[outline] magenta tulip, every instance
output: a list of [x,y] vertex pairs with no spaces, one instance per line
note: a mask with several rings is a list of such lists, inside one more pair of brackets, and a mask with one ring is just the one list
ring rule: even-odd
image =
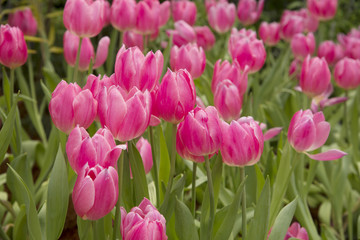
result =
[[345,45],[343,45],[343,46],[345,50],[345,56],[350,57],[348,58],[359,59],[360,61],[360,38],[352,37],[348,37]]
[[264,0],[259,0],[258,4],[255,0],[240,0],[238,4],[237,12],[239,20],[242,24],[246,26],[254,24],[260,17],[261,14],[264,6]]
[[181,46],[186,44],[196,42],[197,38],[197,36],[193,28],[183,20],[181,20],[176,22],[175,21],[174,27],[175,25],[175,30],[167,30],[166,32],[169,37],[172,36],[173,40],[173,44],[177,46]]
[[284,239],[285,240],[287,240],[291,238],[294,238],[302,240],[309,240],[309,238],[306,229],[301,227],[299,223],[295,222],[288,228],[288,230]]
[[135,27],[137,15],[136,14],[136,1],[134,0],[116,0],[112,2],[111,11],[111,23],[113,27],[120,31],[124,31],[133,29]]
[[172,11],[172,15],[175,22],[182,20],[186,22],[190,25],[193,26],[196,20],[197,9],[194,1],[182,0],[180,1],[175,1],[173,2]]
[[337,0],[307,0],[307,8],[309,9],[310,13],[316,17],[320,20],[327,20],[331,19],[335,16],[337,8]]
[[37,32],[37,22],[35,18],[32,13],[31,9],[29,8],[24,8],[26,9],[15,11],[14,13],[10,14],[9,13],[8,23],[10,26],[19,27],[20,29],[23,33],[25,35],[35,36]]
[[205,50],[209,50],[214,46],[215,42],[215,36],[207,26],[197,26],[192,29],[194,30],[196,35],[196,39],[197,45],[201,47]]
[[160,8],[159,23],[159,27],[165,26],[168,21],[170,17],[170,2],[168,1],[164,1],[160,4]]
[[136,23],[135,30],[139,33],[143,35],[149,35],[154,33],[158,30],[160,21],[159,19],[160,15],[160,4],[158,0],[142,0],[137,3],[136,10]]
[[108,78],[105,74],[102,79],[101,76],[101,75],[96,76],[92,74],[90,74],[87,79],[86,84],[83,88],[83,90],[87,89],[90,90],[94,97],[98,102],[99,98],[99,94],[101,90],[105,87],[109,88],[110,86],[115,85],[114,78],[114,74],[109,77]]
[[301,33],[296,34],[292,39],[291,42],[291,48],[295,58],[302,59],[306,58],[308,54],[309,55],[312,55],[315,49],[315,45],[316,45],[315,39],[313,33],[312,34],[311,32],[307,34],[307,36]]
[[302,33],[305,29],[305,25],[304,18],[294,13],[294,11],[285,10],[281,18],[280,23],[280,37],[285,40],[289,41],[298,33]]
[[359,86],[360,84],[360,60],[351,59],[346,57],[341,60],[335,65],[334,74],[334,78],[337,85],[346,90],[353,89]]
[[184,144],[184,143],[180,137],[179,132],[180,131],[177,131],[176,138],[176,150],[180,157],[181,157],[184,159],[192,161],[197,163],[201,163],[205,161],[205,158],[202,156],[196,156],[190,153]]
[[262,22],[259,29],[259,35],[260,37],[266,45],[271,46],[273,46],[277,44],[280,40],[280,24],[276,22],[268,23],[266,22]]
[[228,3],[225,1],[221,1],[223,2],[219,2],[208,9],[208,20],[210,25],[216,32],[220,33],[224,33],[229,31],[233,25],[234,24],[236,11],[235,6],[233,3]]
[[146,174],[149,173],[153,165],[153,159],[151,147],[150,143],[145,139],[142,137],[141,137],[136,144],[136,147],[139,152],[141,156],[144,167],[145,172]]
[[325,41],[321,43],[318,48],[318,57],[323,58],[321,57],[325,58],[325,59],[329,65],[333,65],[337,63],[340,59],[344,57],[344,52],[340,44],[335,44],[335,43],[331,41]]

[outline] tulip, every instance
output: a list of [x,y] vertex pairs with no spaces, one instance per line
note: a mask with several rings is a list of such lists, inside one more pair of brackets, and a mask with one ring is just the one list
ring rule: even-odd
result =
[[190,74],[194,78],[199,78],[205,70],[206,62],[206,58],[205,53],[201,47],[198,47],[196,43],[189,43],[180,47],[173,46],[171,50],[170,57],[170,64],[171,68],[175,71],[182,69],[186,69]]
[[98,103],[94,98],[92,94],[89,90],[82,90],[76,83],[72,83],[68,84],[63,79],[57,86],[52,94],[52,97],[49,104],[49,111],[53,122],[56,127],[60,130],[68,134],[69,134],[76,125],[78,125],[81,127],[87,128],[91,125],[95,118],[97,113],[97,109]]
[[341,103],[346,101],[349,99],[346,97],[334,97],[330,98],[333,92],[333,86],[330,84],[327,90],[323,93],[321,95],[314,97],[311,103],[311,109],[313,113],[315,113],[319,111],[318,108],[321,111],[326,107]]
[[233,60],[237,60],[240,66],[241,70],[245,71],[245,65],[249,66],[249,73],[253,73],[259,71],[265,62],[266,57],[266,53],[265,48],[261,40],[256,39],[256,33],[248,30],[245,35],[243,30],[238,31],[234,28],[232,31],[229,41],[229,51],[231,56]]
[[185,118],[184,121],[179,124],[178,129],[179,140],[182,142],[188,153],[195,156],[206,156],[214,153],[218,151],[220,147],[222,140],[222,134],[220,128],[220,120],[217,111],[215,107],[210,106],[204,109],[197,107],[188,113]]
[[183,20],[182,20],[175,22],[174,27],[175,25],[175,30],[167,30],[166,32],[169,37],[172,35],[173,39],[173,44],[177,46],[185,45],[185,44],[189,43],[196,42],[197,38],[196,34],[193,28]]
[[309,32],[316,32],[317,28],[318,30],[319,20],[310,13],[307,8],[303,8],[297,11],[288,11],[292,14],[294,14],[303,18],[304,30],[304,31]]
[[[186,147],[185,146],[181,138],[180,139],[179,131],[177,131],[176,138],[176,150],[180,157],[181,157],[184,159],[192,161],[197,163],[201,163],[205,161],[204,157],[202,156],[196,156],[190,153]],[[205,109],[204,107],[203,109]]]
[[237,12],[239,20],[242,24],[246,26],[254,24],[260,17],[261,14],[264,6],[264,0],[260,0],[257,4],[255,0],[240,0],[238,6],[238,12]]
[[236,12],[235,5],[232,3],[228,3],[224,1],[222,2],[216,3],[218,4],[212,6],[208,11],[208,20],[210,25],[215,31],[219,33],[223,33],[228,32],[234,23],[235,19],[235,10]]
[[303,92],[308,96],[313,97],[319,95],[327,90],[329,84],[331,84],[331,74],[328,66],[324,58],[321,59],[317,57],[311,58],[309,55],[304,61],[302,65],[300,79],[300,85]]
[[167,240],[166,231],[166,220],[151,203],[148,199],[144,198],[138,207],[132,208],[128,214],[125,209],[121,207],[121,232],[123,239],[130,240],[140,239],[153,240]]
[[99,94],[101,90],[105,87],[109,88],[110,86],[115,85],[114,80],[114,74],[109,77],[108,78],[105,74],[101,80],[101,75],[96,76],[92,74],[90,74],[87,79],[86,85],[83,88],[84,90],[89,89],[93,95],[96,100],[98,101]]
[[173,2],[172,13],[173,18],[175,22],[178,21],[182,20],[192,26],[195,22],[196,21],[196,17],[197,11],[196,6],[194,2],[185,0],[180,0],[182,1],[175,1]]
[[259,29],[259,35],[260,37],[266,45],[271,46],[273,46],[277,44],[280,40],[280,24],[276,22],[268,23],[266,22],[262,22]]
[[207,26],[198,26],[193,28],[193,31],[194,29],[196,35],[196,39],[197,45],[201,47],[206,50],[206,51],[211,49],[214,46],[215,42],[215,36]]
[[160,4],[160,8],[159,23],[159,27],[165,26],[168,21],[170,17],[170,2],[168,1],[164,1]]
[[110,24],[111,22],[111,7],[109,2],[107,1],[105,1],[104,4],[105,4],[104,7],[104,27]]
[[0,63],[5,66],[13,69],[23,65],[27,59],[27,46],[22,31],[17,27],[11,27],[8,25],[1,25],[0,32]]
[[127,49],[123,45],[117,54],[116,58],[115,67],[115,83],[127,91],[130,91],[133,87],[137,87],[141,91],[147,90],[151,91],[159,80],[162,72],[163,64],[163,57],[162,52],[158,50],[155,54],[149,51],[145,57],[138,47],[132,47]]
[[285,10],[281,18],[280,23],[280,37],[285,40],[289,41],[298,33],[302,33],[305,29],[305,25],[304,18],[295,14],[291,11]]
[[142,52],[144,48],[143,37],[142,35],[137,33],[134,31],[125,31],[124,34],[123,38],[123,42],[126,48],[134,47],[138,47]]
[[[94,49],[90,39],[88,38],[83,38],[81,43],[81,47],[79,61],[79,71],[85,71],[89,69],[90,61],[94,62],[93,67],[95,69],[101,66],[106,60],[108,54],[108,50],[110,42],[110,38],[106,36],[100,39],[96,53],[96,56],[94,56]],[[78,49],[79,41],[80,41],[79,37],[75,35],[68,31],[66,31],[63,38],[64,48],[64,56],[67,63],[71,66],[75,66]]]
[[104,10],[105,6],[105,2],[102,0],[92,1],[94,0],[67,0],[64,8],[63,17],[64,24],[67,30],[68,30],[79,37],[93,37],[99,34],[103,27],[105,23]]
[[345,48],[345,55],[350,58],[357,59],[359,59],[360,61],[360,38],[350,37],[347,40],[346,44],[344,48]]
[[117,201],[119,192],[118,187],[118,175],[115,169],[112,167],[105,168],[99,165],[92,167],[86,165],[82,169],[79,174],[75,183],[72,195],[72,199],[75,211],[82,219],[97,220],[108,214],[114,207]]
[[150,144],[147,140],[142,137],[141,137],[136,144],[136,147],[139,152],[141,156],[144,167],[145,172],[146,174],[149,173],[153,165],[153,158]]
[[150,35],[154,33],[158,30],[160,19],[159,21],[160,11],[160,4],[158,0],[143,0],[139,2],[138,1],[136,8],[136,26],[135,30],[139,33],[143,35]]
[[299,223],[295,222],[288,228],[288,230],[284,239],[285,240],[287,240],[291,238],[294,238],[302,240],[308,240],[309,238],[306,229],[301,227]]
[[310,13],[316,17],[320,20],[329,20],[333,18],[335,16],[337,8],[337,0],[307,0],[307,8],[309,9]]
[[360,60],[356,60],[345,57],[336,64],[334,71],[334,78],[337,85],[346,90],[353,89],[359,86],[360,84]]
[[32,13],[30,8],[24,8],[26,9],[15,11],[14,13],[10,14],[9,13],[8,23],[10,26],[19,27],[21,31],[22,31],[24,35],[28,35],[32,36],[36,35],[37,31],[37,23],[35,18]]
[[223,160],[225,164],[232,166],[248,166],[253,165],[258,162],[260,158],[263,151],[264,145],[264,137],[261,129],[258,123],[255,122],[252,117],[242,117],[236,121],[234,120],[229,124],[225,122],[222,122],[221,129],[223,136],[223,141],[220,148]]
[[167,72],[164,76],[155,97],[155,105],[152,113],[166,121],[174,124],[178,124],[184,119],[188,112],[192,110],[195,106],[196,98],[195,86],[192,77],[186,69],[182,69],[175,72],[173,72],[169,68]]
[[315,39],[313,33],[309,32],[306,36],[301,33],[297,34],[292,38],[291,43],[291,48],[295,58],[302,59],[303,59],[308,55],[313,53],[315,49]]
[[141,136],[143,134],[150,122],[151,98],[150,94],[146,89],[145,92],[141,92],[138,88],[134,87],[128,93],[119,86],[112,86],[109,88],[103,88],[99,95],[99,109],[98,113],[100,122],[104,128],[105,125],[111,132],[116,139],[123,142],[128,141]]
[[344,52],[341,46],[331,41],[325,41],[321,43],[318,48],[318,57],[322,58],[323,56],[329,65],[334,65],[339,60],[344,57]]
[[136,1],[134,0],[115,0],[112,5],[111,8],[111,23],[113,27],[120,31],[124,31],[132,29],[135,27],[137,15],[136,14]]

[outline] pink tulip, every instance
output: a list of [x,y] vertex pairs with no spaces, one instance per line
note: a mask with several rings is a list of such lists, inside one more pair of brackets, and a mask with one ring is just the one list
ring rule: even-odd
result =
[[360,61],[360,38],[350,37],[349,36],[346,42],[346,45],[344,46],[345,52],[345,56],[350,57],[348,58],[359,59]]
[[221,1],[223,2],[219,2],[208,9],[208,20],[210,25],[216,32],[220,33],[224,33],[229,31],[233,25],[235,20],[235,10],[236,12],[235,5],[232,3],[228,3],[225,1]]
[[119,86],[112,86],[109,88],[103,88],[99,95],[99,109],[98,113],[102,126],[108,128],[116,139],[123,142],[128,141],[141,136],[148,126],[150,121],[151,99],[150,93],[146,90],[142,93],[138,88],[134,87],[128,93]]
[[[205,161],[204,157],[202,156],[196,156],[190,153],[186,147],[185,146],[181,138],[180,139],[179,131],[177,131],[176,138],[176,150],[180,157],[181,157],[184,159],[192,161],[197,163],[201,163]],[[203,109],[205,109],[204,107]]]
[[114,207],[117,201],[119,192],[118,189],[118,175],[116,170],[112,167],[105,168],[99,165],[95,165],[93,168],[86,165],[82,169],[79,174],[75,183],[72,195],[72,199],[75,211],[82,219],[96,220],[101,218],[108,214]]
[[244,25],[246,26],[254,24],[260,17],[261,14],[264,6],[264,0],[260,0],[257,4],[255,0],[239,0],[238,6],[237,10],[238,10],[237,14],[238,14],[239,21]]
[[220,120],[217,111],[215,107],[210,106],[204,109],[197,107],[188,113],[183,121],[178,126],[177,134],[179,135],[179,141],[184,145],[185,151],[195,156],[205,156],[210,155],[218,151],[220,147],[222,140],[222,134],[220,128]]
[[135,27],[137,15],[136,14],[136,1],[134,0],[115,0],[112,5],[111,8],[111,23],[113,27],[120,31],[124,31],[132,29]]
[[334,71],[334,78],[338,86],[342,88],[347,90],[357,88],[360,84],[360,60],[356,60],[345,57],[336,64]]
[[229,121],[238,119],[240,116],[242,105],[243,98],[242,94],[241,96],[237,87],[234,83],[227,79],[225,79],[217,84],[216,90],[214,94],[214,105],[218,111],[220,115],[225,121]]
[[144,198],[138,207],[132,208],[128,214],[125,209],[121,207],[121,233],[124,240],[134,240],[138,239],[151,240],[167,240],[166,231],[166,220],[151,203],[148,199]]
[[115,68],[115,83],[117,84],[125,90],[130,91],[133,87],[137,87],[141,91],[147,90],[151,91],[159,80],[162,72],[163,64],[163,57],[162,52],[158,50],[155,54],[149,51],[145,57],[138,47],[133,47],[126,49],[124,45],[118,52],[116,57]]
[[143,37],[142,35],[137,33],[134,31],[126,31],[122,34],[124,34],[123,38],[123,42],[126,48],[134,47],[138,47],[142,52],[144,48]]
[[193,31],[194,29],[196,35],[196,39],[197,45],[201,47],[205,50],[209,50],[214,46],[215,42],[215,36],[207,26],[198,26],[193,28]]
[[87,128],[91,125],[95,118],[97,113],[97,109],[98,103],[94,98],[92,94],[89,90],[82,90],[76,83],[72,83],[68,84],[63,79],[57,86],[52,94],[52,97],[49,104],[49,111],[53,122],[56,127],[65,133],[69,134],[76,125],[78,125],[81,127]]
[[301,227],[299,223],[295,222],[288,228],[288,230],[284,239],[285,240],[287,240],[291,238],[294,238],[302,240],[308,240],[309,238],[306,229]]
[[314,52],[315,48],[315,43],[316,45],[315,39],[313,33],[309,32],[306,36],[301,33],[296,34],[292,39],[291,42],[291,48],[293,53],[295,57],[296,58],[300,59],[304,59],[307,55],[311,55]]
[[334,97],[330,98],[333,92],[333,86],[330,84],[328,88],[325,92],[318,96],[314,97],[311,103],[311,109],[313,113],[315,113],[319,111],[321,111],[326,107],[334,105],[347,101],[349,99],[346,97]]
[[10,14],[9,13],[8,23],[10,26],[19,27],[20,29],[23,33],[25,35],[35,36],[37,32],[37,22],[35,18],[32,13],[30,8],[24,8],[26,9],[15,11],[14,13]]
[[168,21],[170,17],[170,2],[168,1],[164,1],[160,4],[160,8],[159,23],[159,27],[165,26]]
[[0,63],[5,66],[13,69],[23,65],[26,62],[28,54],[27,51],[27,46],[22,31],[17,27],[11,27],[8,25],[1,25],[0,32]]
[[196,43],[189,43],[180,47],[174,46],[172,47],[170,55],[170,65],[172,70],[176,71],[182,69],[186,69],[190,74],[194,78],[199,78],[205,70],[206,62],[206,58],[204,50],[200,47],[198,47]]
[[90,90],[94,97],[98,102],[99,98],[99,94],[101,90],[105,87],[109,88],[110,86],[115,85],[114,78],[114,74],[109,77],[108,78],[105,74],[101,80],[101,75],[96,76],[92,74],[90,74],[87,79],[86,85],[82,88],[85,90],[87,89]]
[[152,34],[158,30],[160,21],[159,19],[160,13],[160,4],[158,0],[142,0],[137,3],[136,10],[136,31],[141,34],[144,35],[148,35]]
[[280,34],[281,38],[287,41],[289,41],[298,33],[302,33],[305,29],[305,25],[304,18],[300,16],[299,16],[292,11],[285,10],[281,18],[280,23]]
[[321,59],[317,57],[311,58],[309,55],[304,61],[302,65],[300,79],[300,85],[303,92],[307,95],[311,97],[317,96],[326,91],[329,85],[331,80],[331,74],[327,63],[324,58]]
[[318,48],[318,57],[323,58],[321,57],[325,58],[325,59],[329,65],[333,65],[337,62],[342,58],[344,57],[344,52],[341,46],[331,41],[325,41],[321,43]]
[[146,174],[149,173],[153,165],[153,160],[151,146],[149,142],[145,139],[142,137],[141,137],[136,144],[136,147],[139,152],[141,156],[144,167],[145,172]]
[[67,0],[64,8],[63,17],[64,24],[66,29],[80,37],[93,37],[99,34],[103,27],[105,23],[104,10],[105,6],[105,2],[102,0],[92,1],[94,0]]
[[307,8],[309,9],[310,13],[316,17],[320,20],[329,20],[333,18],[335,16],[337,8],[337,0],[307,0]]
[[268,23],[266,22],[262,22],[259,29],[259,35],[260,37],[266,45],[271,46],[273,46],[277,44],[280,40],[280,24],[276,22]]
[[289,11],[290,13],[303,18],[304,30],[304,31],[309,32],[316,32],[317,28],[318,30],[319,20],[310,13],[307,8],[303,8],[297,11]]
[[177,124],[183,120],[189,111],[190,111],[194,108],[196,99],[195,85],[191,76],[186,69],[182,69],[175,72],[173,72],[168,69],[167,73],[164,76],[155,97],[155,105],[153,109],[153,113],[168,122],[175,124]]
[[[83,38],[82,40],[80,53],[79,64],[79,71],[87,71],[92,60],[93,64],[93,69],[100,67],[106,60],[108,54],[108,50],[110,42],[110,38],[106,36],[100,39],[96,53],[96,56],[94,56],[94,49],[90,39],[88,38]],[[67,63],[71,66],[75,66],[79,42],[80,40],[78,36],[73,34],[68,31],[66,31],[63,38],[64,48],[64,56]]]
[[180,0],[182,1],[175,1],[173,2],[172,11],[172,15],[175,22],[178,21],[182,20],[186,22],[190,25],[194,25],[196,18],[197,11],[196,6],[194,2],[185,0]]
[[225,164],[232,166],[248,166],[253,165],[258,162],[260,158],[263,151],[264,143],[264,139],[262,131],[258,123],[255,122],[252,117],[242,117],[236,121],[234,120],[229,124],[223,121],[222,122],[221,128],[223,136],[223,141],[220,148],[223,160]]
[[243,30],[237,31],[234,27],[230,37],[228,46],[230,54],[233,60],[237,60],[241,68],[244,72],[246,64],[249,68],[249,73],[253,73],[259,71],[262,67],[265,62],[266,57],[266,53],[265,48],[261,40],[256,39],[256,33],[251,31],[253,30],[248,30],[244,36]]
[[87,164],[89,168],[95,167],[97,165],[106,168],[115,166],[120,155],[122,149],[126,149],[126,145],[122,145],[116,146],[114,139],[111,133],[108,129],[99,129],[92,138],[89,135],[84,128],[77,126],[71,132],[68,138],[66,145],[66,151],[69,161],[70,165],[74,170],[75,172],[79,174],[84,166]]
[[169,37],[172,35],[173,39],[173,44],[177,46],[181,46],[186,44],[196,42],[197,38],[196,34],[193,28],[183,20],[179,20],[181,21],[175,22],[174,27],[175,25],[175,30],[167,30],[166,32]]
[[104,27],[110,24],[111,22],[111,7],[109,2],[105,0],[104,3],[105,4],[104,7]]

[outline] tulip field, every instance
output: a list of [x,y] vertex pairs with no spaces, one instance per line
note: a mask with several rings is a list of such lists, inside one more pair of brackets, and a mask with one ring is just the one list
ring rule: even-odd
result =
[[1,67],[0,114],[0,240],[33,240],[72,239],[89,240],[223,240],[231,239],[252,240],[360,240],[360,2],[352,0],[144,0],[5,0],[0,3],[0,63]]

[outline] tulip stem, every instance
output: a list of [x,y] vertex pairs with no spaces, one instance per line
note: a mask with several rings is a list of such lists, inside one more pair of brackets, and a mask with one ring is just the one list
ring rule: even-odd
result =
[[78,76],[78,69],[80,56],[81,46],[82,41],[82,37],[79,38],[79,43],[77,51],[76,60],[74,69],[73,80],[72,82],[77,82],[78,78],[77,80]]
[[[344,101],[344,124],[343,122],[344,126],[345,136],[345,141],[350,142],[349,140],[348,129],[348,124],[347,109],[347,101]],[[345,90],[345,96],[348,100],[348,90]]]
[[[245,185],[244,185],[242,193],[242,198],[241,202],[242,208],[242,238],[243,240],[246,239],[247,223],[246,217],[247,219],[246,212],[246,189]],[[240,181],[243,182],[245,181],[245,176],[246,178],[245,171],[245,167],[240,167]]]
[[119,34],[119,50],[122,48],[123,44],[124,32],[120,31]]
[[170,173],[168,182],[167,186],[163,203],[167,204],[168,203],[172,187],[173,182],[173,178],[175,174],[175,170],[176,152],[176,136],[177,126],[178,125],[174,124],[172,126],[172,135],[171,150],[170,169]]
[[14,98],[13,94],[14,96],[14,69],[10,69],[10,108],[8,110],[10,113],[10,109],[13,103]]
[[155,156],[156,156],[155,149],[155,145],[153,133],[153,128],[151,125],[149,128],[150,141],[152,154],[153,160],[153,165],[152,169],[153,173],[155,186],[156,190],[156,199],[157,207],[161,206],[160,205],[160,197],[159,186],[158,175],[157,160]]
[[117,164],[118,166],[118,185],[119,191],[118,200],[116,204],[115,220],[114,224],[113,233],[113,240],[120,239],[122,239],[121,233],[120,229],[121,225],[120,221],[121,217],[120,205],[122,193],[122,189],[123,173],[123,161],[125,152],[123,151],[121,154]]
[[143,39],[144,49],[143,50],[144,54],[146,54],[148,45],[148,41],[149,37],[148,35],[143,35]]
[[196,177],[197,163],[195,162],[193,162],[193,171],[192,175],[193,173],[192,182],[192,206],[191,204],[192,214],[194,218],[195,216],[196,204]]
[[210,167],[209,158],[208,156],[205,156],[205,163],[207,174],[208,181],[208,185],[210,200],[210,208],[209,227],[209,231],[208,231],[211,237],[212,231],[214,220],[215,210],[214,193],[212,179],[211,171]]

